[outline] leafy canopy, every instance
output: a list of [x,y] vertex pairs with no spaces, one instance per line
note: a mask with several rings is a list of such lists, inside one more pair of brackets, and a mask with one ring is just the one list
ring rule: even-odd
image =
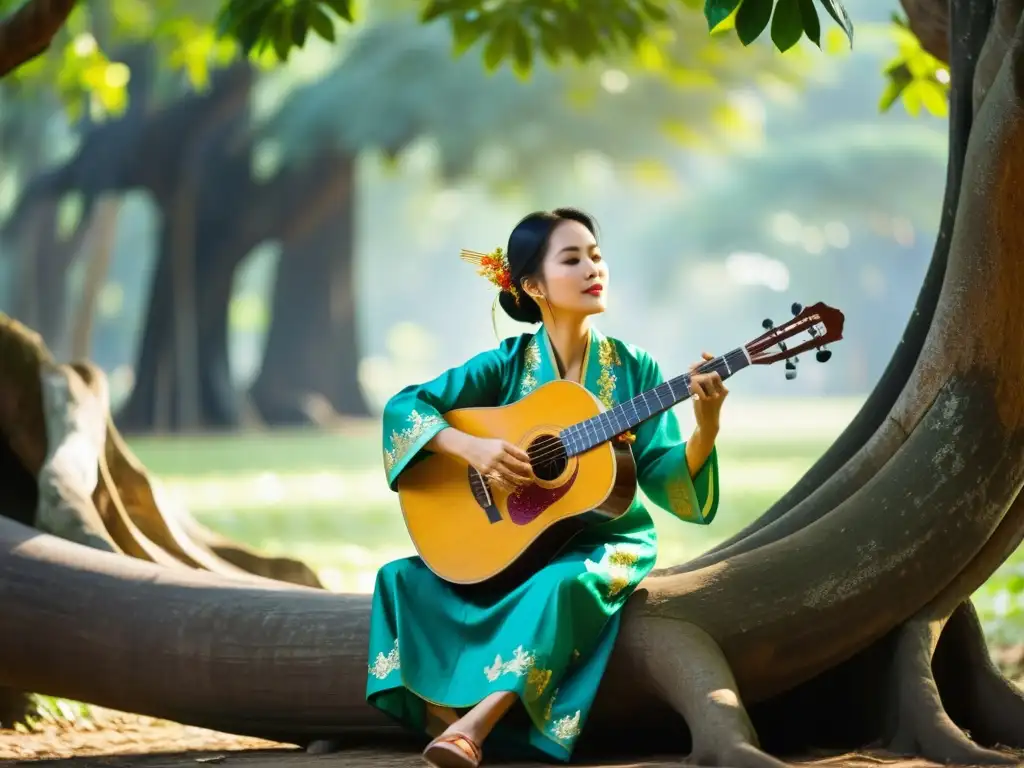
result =
[[[108,61],[105,50],[110,46],[92,36],[98,12],[105,12],[115,40],[149,40],[162,50],[171,69],[183,72],[195,87],[205,87],[209,69],[241,53],[268,67],[286,60],[315,36],[329,43],[340,42],[346,28],[357,21],[360,9],[354,0],[221,0],[220,6],[199,0],[95,0],[79,3],[57,41],[58,53],[35,58],[14,74],[15,82],[54,84],[74,115],[88,107],[95,117],[123,111],[129,72],[121,63]],[[580,63],[626,55],[649,60],[658,56],[656,39],[680,12],[696,12],[702,0],[415,0],[419,23],[446,23],[451,33],[453,55],[460,56],[472,48],[478,50],[486,71],[492,72],[507,65],[521,78],[529,77],[541,57],[554,67],[570,59]],[[825,22],[853,44],[854,27],[841,0],[704,0],[703,10],[709,32],[718,36],[734,30],[737,39],[747,47],[767,31],[775,48],[785,53],[805,37],[821,48]],[[884,112],[899,98],[912,115],[923,109],[944,116],[949,77],[945,66],[926,53],[903,22],[894,18],[899,53],[886,70],[888,85],[879,105]],[[0,22],[22,3],[34,0],[0,0]]]

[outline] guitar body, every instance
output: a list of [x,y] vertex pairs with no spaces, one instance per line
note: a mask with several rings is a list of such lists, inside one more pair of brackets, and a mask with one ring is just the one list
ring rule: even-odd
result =
[[628,444],[605,442],[577,456],[567,456],[556,437],[561,430],[599,414],[604,408],[594,395],[573,381],[559,380],[545,384],[517,402],[506,406],[458,409],[443,415],[454,428],[475,436],[501,439],[519,446],[531,456],[536,481],[508,494],[492,485],[475,470],[450,457],[434,454],[406,468],[399,477],[398,492],[405,523],[418,553],[428,567],[441,578],[454,584],[514,584],[542,567],[583,527],[619,517],[628,509],[636,493],[636,467]]

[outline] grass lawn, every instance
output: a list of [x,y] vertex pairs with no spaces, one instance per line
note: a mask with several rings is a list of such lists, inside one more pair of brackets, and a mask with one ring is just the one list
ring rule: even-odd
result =
[[[371,591],[376,569],[387,560],[413,553],[394,495],[385,485],[380,456],[380,427],[376,422],[357,423],[342,432],[279,432],[221,436],[132,439],[132,447],[150,470],[204,523],[228,536],[273,553],[298,556],[317,569],[327,586],[337,591]],[[769,401],[731,404],[719,441],[722,497],[718,515],[712,526],[689,525],[652,506],[660,541],[659,566],[682,562],[731,535],[758,517],[810,467],[856,413],[860,400],[819,400],[809,402]],[[1018,553],[974,596],[992,641],[1017,643],[1024,633],[1024,616],[1019,596],[1024,590],[1024,575]],[[685,432],[691,428],[689,409],[678,408]]]

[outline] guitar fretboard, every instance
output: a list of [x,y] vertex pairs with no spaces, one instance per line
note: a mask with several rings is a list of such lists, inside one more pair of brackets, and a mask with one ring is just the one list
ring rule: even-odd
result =
[[[569,456],[577,455],[632,429],[654,416],[689,398],[691,394],[690,386],[691,374],[686,373],[666,381],[604,412],[564,429],[559,435]],[[709,373],[717,370],[723,381],[751,363],[745,350],[741,347],[708,361],[698,368],[696,373]]]

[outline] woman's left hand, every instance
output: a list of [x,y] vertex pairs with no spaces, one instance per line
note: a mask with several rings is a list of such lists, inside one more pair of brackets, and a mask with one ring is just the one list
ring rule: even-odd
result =
[[701,361],[695,363],[690,366],[691,377],[690,382],[694,412],[698,428],[706,433],[717,434],[721,409],[728,392],[718,372],[700,373],[695,373],[696,369],[709,360],[714,359],[714,355],[704,352]]

